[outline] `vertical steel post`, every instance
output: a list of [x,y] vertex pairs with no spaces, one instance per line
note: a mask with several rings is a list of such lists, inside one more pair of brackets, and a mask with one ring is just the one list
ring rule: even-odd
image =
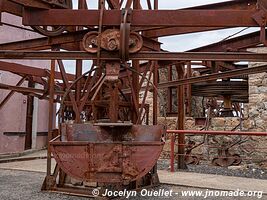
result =
[[[172,87],[168,87],[167,90],[167,112],[170,113],[173,111],[172,108]],[[168,70],[167,74],[168,72],[168,81],[172,81],[172,65],[169,65],[167,69]]]
[[51,66],[49,82],[49,112],[48,129],[48,135],[47,142],[48,140],[47,147],[47,176],[50,176],[51,174],[51,149],[49,141],[52,139],[52,135],[54,122],[54,94],[55,90],[54,86],[55,82],[55,68],[56,62],[55,60],[51,60]]
[[[157,124],[158,110],[158,92],[154,87],[153,92],[153,125],[156,125]],[[153,79],[153,83],[156,88],[158,87],[158,62],[155,62],[154,67]]]
[[[187,112],[188,116],[192,117],[191,116],[191,110],[192,94],[192,88],[191,84],[187,84]],[[187,64],[187,78],[190,78],[192,74],[191,62],[189,61]]]
[[[34,97],[29,95],[27,97],[27,103],[26,120],[26,129],[25,142],[24,149],[26,150],[31,149],[32,145],[32,129],[33,115],[34,103],[33,105]],[[34,83],[30,78],[28,81],[28,87],[30,88],[34,88]]]
[[[76,85],[75,92],[76,97],[76,101],[78,104],[79,106],[79,102],[81,97],[81,90],[82,86],[81,85],[81,81],[78,81]],[[76,79],[82,75],[82,62],[84,61],[80,60],[76,60],[76,74],[75,72]],[[80,116],[75,116],[78,117]]]
[[174,157],[175,151],[174,153],[175,149],[175,146],[174,148],[175,142],[175,135],[173,132],[171,135],[171,145],[170,160],[170,167],[171,167],[170,171],[173,172],[174,172],[174,159],[175,155]]
[[158,0],[154,0],[154,10],[158,10]]
[[[78,81],[76,85],[75,92],[75,94],[76,98],[75,98],[78,105],[79,107],[79,104],[81,96],[81,91],[82,87],[81,85],[81,81]],[[82,75],[83,60],[76,60],[76,74],[75,72],[76,79]],[[78,9],[86,9],[87,5],[86,7],[86,1],[84,0],[79,0],[78,3]],[[77,30],[81,30],[84,28],[79,26],[78,25]],[[80,116],[76,116],[76,120],[78,120],[79,122]],[[80,48],[82,44],[80,41]],[[81,51],[81,48],[80,49]]]
[[[177,88],[177,92],[178,114],[178,130],[184,130],[185,116],[184,94],[184,87],[183,85],[179,85]],[[179,134],[178,139],[178,169],[185,169],[186,167],[184,158],[185,148],[184,143],[185,145],[185,135],[183,134]],[[184,74],[183,65],[178,65],[176,66],[178,75],[178,80],[182,79],[184,78]]]
[[[132,73],[132,82],[134,93],[133,98],[136,98],[137,105],[136,105],[137,107],[138,112],[139,110],[139,75],[136,73]],[[133,60],[132,63],[133,67],[135,71],[140,72],[140,70],[139,61],[137,60]],[[132,113],[134,113],[133,116],[133,123],[136,123],[138,118],[138,114],[137,112],[137,116],[135,112]]]

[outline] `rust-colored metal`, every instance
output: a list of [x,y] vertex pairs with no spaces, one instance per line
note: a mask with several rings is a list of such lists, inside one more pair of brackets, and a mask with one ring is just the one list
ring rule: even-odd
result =
[[165,132],[169,133],[182,134],[190,134],[199,135],[203,134],[216,135],[243,135],[260,136],[267,136],[267,132],[254,132],[248,131],[244,132],[236,131],[217,131],[199,130],[168,130]]
[[[185,125],[185,105],[184,98],[185,100],[184,91],[184,87],[183,85],[179,85],[177,88],[177,92],[178,108],[178,118],[177,127],[179,130],[183,130]],[[185,158],[183,155],[185,153],[185,149],[184,146],[180,146],[179,144],[184,144],[185,142],[185,136],[184,134],[180,134],[178,137],[178,155],[179,153],[178,160],[178,169],[186,169]],[[176,65],[178,76],[179,79],[183,79],[184,77],[184,66],[182,65]]]
[[[10,91],[6,97],[1,101],[0,105],[0,109],[5,105],[15,92],[13,89],[12,91]],[[26,77],[27,76],[25,76],[21,78],[16,85],[17,86],[19,86],[25,81]]]
[[[32,148],[32,125],[33,117],[34,101],[34,97],[32,96],[27,96],[27,107],[26,116],[26,120],[25,131],[26,129],[25,142],[24,149],[27,150]],[[34,88],[35,85],[32,79],[29,79],[28,82],[28,87],[30,88]]]
[[[178,131],[171,131],[171,171],[174,171],[174,152],[175,134],[179,134],[178,141],[178,168],[184,168],[186,164],[197,164],[199,159],[190,153],[193,147],[185,150],[185,134],[251,134],[253,133],[223,132],[197,132],[184,130],[185,104],[185,97],[187,97],[187,114],[190,114],[191,84],[203,82],[212,88],[211,81],[221,78],[238,77],[245,75],[267,71],[266,66],[256,67],[252,69],[241,69],[233,62],[244,61],[258,61],[263,62],[267,60],[266,54],[260,53],[236,52],[247,48],[266,43],[266,2],[251,0],[240,0],[176,10],[159,10],[158,0],[154,0],[153,6],[151,0],[147,0],[148,10],[143,9],[139,0],[129,0],[125,2],[117,0],[98,0],[98,10],[92,10],[85,0],[78,0],[78,10],[72,9],[72,0],[0,0],[0,13],[5,12],[21,17],[24,26],[33,26],[33,30],[47,37],[0,44],[0,59],[28,59],[51,60],[51,71],[12,63],[0,62],[0,69],[14,73],[41,85],[42,89],[19,86],[21,81],[15,86],[1,83],[0,88],[22,93],[27,95],[49,100],[47,175],[42,188],[46,190],[80,194],[90,196],[91,188],[87,191],[69,186],[68,179],[76,178],[83,182],[97,182],[97,186],[104,188],[108,187],[133,189],[158,183],[156,162],[163,147],[164,127],[157,125],[159,88],[170,88],[168,94],[169,112],[172,112],[171,92],[177,88],[178,112]],[[260,27],[261,31],[186,52],[163,52],[156,37],[243,26],[248,27]],[[218,157],[214,158],[214,163],[221,166],[226,166],[240,162],[238,156],[228,154],[227,149],[223,152],[218,152]],[[59,118],[60,136],[52,135],[54,125],[54,102],[60,102]],[[192,72],[191,65],[195,64],[191,61],[199,61],[205,68],[198,71],[202,73],[211,73],[205,76],[191,77]],[[63,64],[64,59],[76,60],[76,74],[67,74]],[[169,82],[159,83],[158,70],[169,65]],[[83,74],[83,60],[93,60],[91,70]],[[149,91],[153,91],[153,105],[145,101]],[[57,162],[53,173],[51,167],[51,150]],[[149,115],[150,106],[153,107],[153,125],[145,126],[150,122]],[[172,68],[175,64],[178,74],[178,80],[172,79]],[[139,102],[139,93],[145,89],[143,102]],[[184,67],[187,63],[187,77],[184,79]],[[235,99],[233,95],[224,94],[224,98]],[[55,72],[57,59],[60,72]],[[146,80],[151,81],[146,86],[142,86]],[[216,95],[220,95],[222,91],[217,88]],[[207,92],[198,88],[199,93],[203,94]],[[222,155],[226,155],[227,160],[221,160]],[[53,51],[39,51],[50,49]],[[148,63],[152,63],[149,69]],[[187,90],[185,94],[184,84]],[[6,99],[10,98],[11,92]],[[266,135],[258,133],[256,135]]]
[[236,154],[232,155],[231,153],[230,155],[229,149],[219,149],[218,152],[218,157],[213,158],[212,163],[212,164],[216,166],[227,167],[235,165],[239,165],[242,161],[242,159],[240,155]]
[[149,172],[156,163],[157,158],[158,159],[163,147],[163,142],[161,142],[161,138],[164,133],[162,126],[149,126],[135,125],[126,127],[124,126],[117,126],[106,128],[102,126],[87,124],[62,124],[62,141],[56,141],[54,140],[50,142],[51,148],[53,155],[60,167],[66,173],[72,177],[84,181],[88,181],[106,183],[122,183],[127,184],[142,177]]
[[[49,111],[48,128],[48,140],[49,142],[52,138],[53,127],[54,122],[53,117],[54,119],[54,97],[55,87],[54,89],[55,81],[55,68],[56,62],[57,61],[53,60],[51,62],[51,73],[49,79]],[[51,151],[51,147],[49,143],[48,142],[47,151],[47,177],[50,177],[51,173],[51,158],[52,160]],[[49,178],[48,178],[44,181],[49,181]]]
[[[227,131],[217,131],[197,130],[167,130],[166,133],[171,135],[171,143],[170,160],[171,172],[174,172],[174,158],[175,154],[174,150],[175,142],[175,136],[178,135],[190,134],[191,135],[206,135],[204,134],[213,135],[237,135],[241,136],[243,135],[254,136],[262,137],[267,136],[267,132],[249,132]],[[236,154],[231,154],[229,151],[229,147],[224,148],[218,149],[218,156],[216,157],[212,160],[212,164],[218,166],[225,167],[233,165],[239,165],[242,161],[240,155]],[[198,164],[200,158],[195,155],[190,155],[190,152],[189,152],[181,154],[179,153],[178,152],[178,156],[185,156],[185,161],[189,164]],[[180,143],[179,146],[186,147],[185,143]],[[190,149],[190,144],[189,146],[189,151],[193,148]]]

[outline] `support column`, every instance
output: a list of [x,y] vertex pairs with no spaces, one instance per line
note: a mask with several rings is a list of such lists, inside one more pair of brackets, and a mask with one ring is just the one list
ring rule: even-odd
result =
[[[133,72],[132,75],[132,83],[134,92],[135,93],[131,96],[136,99],[137,105],[136,105],[137,107],[138,112],[139,110],[139,87],[140,89],[139,82],[139,76],[138,74]],[[135,71],[140,72],[140,70],[139,61],[135,60],[132,61],[133,68]],[[138,114],[137,112],[137,116],[135,112],[132,113],[134,113],[133,116],[133,123],[136,123],[138,118]]]
[[[25,142],[24,149],[26,150],[31,149],[32,145],[32,129],[33,115],[34,103],[33,105],[34,98],[33,96],[29,96],[28,94],[27,99],[27,103],[26,120],[26,129]],[[34,84],[32,80],[29,80],[28,85],[29,88],[34,88]]]
[[[81,96],[81,91],[82,87],[81,85],[81,81],[78,81],[76,85],[75,96],[76,94],[76,101],[79,107],[79,104]],[[82,60],[76,60],[76,71],[75,75],[76,73],[75,77],[76,79],[82,75]],[[75,116],[78,117],[80,116]]]
[[[178,130],[184,130],[185,118],[185,113],[184,94],[184,87],[183,85],[179,85],[177,88],[177,94],[178,114],[178,121],[177,125]],[[185,149],[185,145],[184,147],[185,141],[185,134],[179,134],[178,139],[178,169],[186,169],[185,158],[184,160]],[[176,66],[178,75],[178,79],[182,79],[184,78],[184,74],[183,65],[178,65]]]
[[[168,113],[172,113],[173,112],[172,105],[172,101],[173,103],[172,98],[172,87],[168,87],[167,90],[167,111]],[[168,81],[172,81],[172,65],[169,65],[167,69],[168,71]]]
[[[191,84],[187,84],[187,113],[190,118],[191,116],[191,111],[192,95],[192,86]],[[191,64],[190,60],[187,64],[187,78],[190,78],[192,74]]]
[[48,139],[47,154],[47,176],[50,176],[51,174],[51,148],[49,142],[52,138],[53,127],[54,121],[54,93],[55,87],[54,89],[55,79],[55,64],[56,66],[55,60],[51,60],[51,66],[49,84],[49,112],[48,129]]
[[157,125],[158,111],[158,92],[155,88],[159,87],[158,86],[158,62],[155,62],[154,66],[153,79],[153,83],[155,87],[154,89],[153,87],[153,125]]

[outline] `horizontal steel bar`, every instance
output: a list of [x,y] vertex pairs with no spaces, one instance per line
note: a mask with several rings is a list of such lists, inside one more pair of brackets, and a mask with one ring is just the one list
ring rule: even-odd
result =
[[190,134],[199,135],[203,134],[216,135],[243,135],[260,136],[267,136],[267,132],[243,132],[227,131],[210,131],[202,130],[204,131],[194,130],[167,130],[167,133],[174,134]]
[[159,146],[165,144],[162,142],[153,142],[155,141],[149,142],[124,142],[126,141],[118,142],[98,142],[80,141],[52,141],[48,142],[53,146],[53,145],[58,146],[86,146],[92,144],[92,145],[105,144],[115,144],[120,145],[137,146]]
[[[48,77],[50,73],[50,71],[49,69],[45,69],[38,67],[34,67],[20,64],[8,62],[0,61],[0,70],[18,74],[22,74],[27,75],[39,77]],[[68,80],[72,81],[73,80],[75,79],[75,75],[71,74],[67,74]],[[62,77],[60,73],[59,72],[55,72],[55,78],[58,79],[62,79]]]
[[[257,12],[257,10],[133,10],[131,18],[131,26],[140,26],[138,27],[147,26],[145,27],[151,26],[180,27],[258,27],[259,25],[255,22],[251,16]],[[58,26],[56,25],[77,26],[95,26],[99,25],[100,10],[82,10],[60,9],[39,10],[25,9],[23,16],[23,25],[51,25]],[[103,16],[103,26],[119,26],[121,23],[121,10],[105,10]]]
[[159,84],[158,88],[175,87],[177,87],[177,85],[181,85],[197,83],[203,82],[220,79],[226,78],[230,78],[235,77],[242,75],[254,74],[263,72],[267,72],[267,65],[262,65],[264,66],[259,66],[255,67],[242,69],[232,70],[224,72],[211,74],[209,75],[205,75],[197,77],[192,77],[187,79],[183,79],[175,81],[171,81],[162,83]]
[[[267,62],[267,53],[248,53],[240,52],[236,53],[232,52],[154,52],[150,51],[144,52],[145,51],[134,54],[130,54],[130,60],[154,60],[187,61],[246,61],[263,62]],[[93,60],[97,59],[97,54],[94,54],[83,51],[22,51],[8,51],[2,50],[0,53],[0,59],[30,59],[43,60],[60,59],[73,60],[80,59],[89,60]],[[102,51],[100,59],[105,60],[120,60],[118,52],[106,52]]]

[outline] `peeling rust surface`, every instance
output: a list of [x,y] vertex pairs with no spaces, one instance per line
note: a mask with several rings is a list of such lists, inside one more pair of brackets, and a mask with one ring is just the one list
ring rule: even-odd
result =
[[51,150],[57,162],[62,170],[70,176],[78,180],[105,183],[120,183],[127,184],[144,176],[152,169],[160,155],[164,143],[161,141],[163,126],[144,126],[134,125],[131,127],[113,127],[117,132],[113,131],[114,134],[121,135],[121,141],[117,140],[112,134],[108,134],[107,130],[99,126],[94,126],[91,124],[62,124],[62,141],[51,141]]

